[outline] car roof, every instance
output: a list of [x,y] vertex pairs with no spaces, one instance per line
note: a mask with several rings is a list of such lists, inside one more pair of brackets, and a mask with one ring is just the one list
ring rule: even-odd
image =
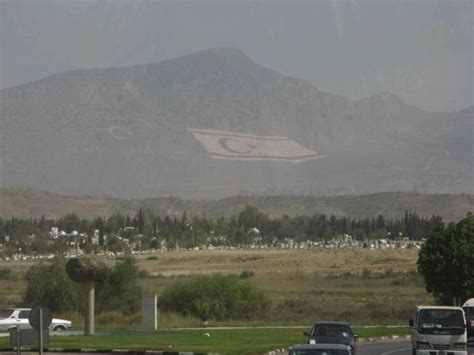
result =
[[300,345],[295,345],[291,348],[294,350],[309,350],[322,349],[343,350],[348,350],[348,346],[347,345],[337,344],[302,344]]
[[460,307],[446,306],[417,306],[417,310],[429,309],[450,310],[458,310],[462,311],[464,310]]
[[340,325],[349,326],[349,324],[348,322],[330,321],[319,321],[321,322],[317,322],[312,326],[323,325]]

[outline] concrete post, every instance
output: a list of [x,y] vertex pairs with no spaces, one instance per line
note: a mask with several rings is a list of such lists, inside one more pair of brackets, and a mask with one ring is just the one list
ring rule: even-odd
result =
[[95,282],[100,282],[105,280],[110,271],[106,264],[100,259],[88,257],[81,257],[79,258],[71,258],[66,265],[66,271],[71,280],[80,283],[83,289],[86,304],[85,317],[85,335],[94,335],[94,319],[95,297]]
[[146,330],[157,330],[157,294],[149,294],[147,295],[143,295],[141,305],[142,305],[141,310],[141,329]]
[[95,285],[94,281],[87,281],[83,283],[86,303],[85,318],[85,335],[94,335],[94,320],[95,298]]

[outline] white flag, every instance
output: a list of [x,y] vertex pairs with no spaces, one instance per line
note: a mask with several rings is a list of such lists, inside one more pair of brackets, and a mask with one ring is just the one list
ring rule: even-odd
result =
[[325,157],[316,152],[305,147],[287,137],[277,136],[262,136],[214,130],[187,128],[204,147],[213,159],[257,161],[265,160],[282,161],[286,161],[295,163]]

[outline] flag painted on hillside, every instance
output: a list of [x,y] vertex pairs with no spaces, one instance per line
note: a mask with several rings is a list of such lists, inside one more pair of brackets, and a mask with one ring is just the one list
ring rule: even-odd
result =
[[201,129],[187,128],[203,146],[213,159],[248,161],[260,161],[265,160],[280,161],[284,161],[296,163],[321,158],[325,156],[303,146],[295,141],[283,136],[263,136],[205,129]]

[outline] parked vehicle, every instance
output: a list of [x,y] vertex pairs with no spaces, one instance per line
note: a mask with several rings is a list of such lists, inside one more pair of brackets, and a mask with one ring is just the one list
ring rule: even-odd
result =
[[351,352],[355,355],[356,351],[356,346],[357,334],[356,336],[347,322],[318,322],[314,324],[310,333],[304,333],[304,335],[308,337],[308,344],[340,344],[351,347]]
[[413,355],[467,355],[467,342],[466,321],[463,309],[459,307],[418,306],[416,311],[415,318],[409,320],[409,324],[412,329],[412,345]]
[[350,346],[339,344],[305,344],[303,345],[296,345],[290,349],[288,355],[352,355]]
[[464,310],[467,322],[467,329],[468,337],[474,337],[474,298],[471,298],[465,302],[463,306],[463,310]]
[[[30,308],[12,308],[10,309],[0,310],[0,331],[7,331],[10,329],[18,327],[21,329],[32,329],[32,327],[30,326],[28,318],[31,310]],[[60,331],[70,329],[72,325],[71,321],[60,319],[53,318],[49,329],[55,331]]]

